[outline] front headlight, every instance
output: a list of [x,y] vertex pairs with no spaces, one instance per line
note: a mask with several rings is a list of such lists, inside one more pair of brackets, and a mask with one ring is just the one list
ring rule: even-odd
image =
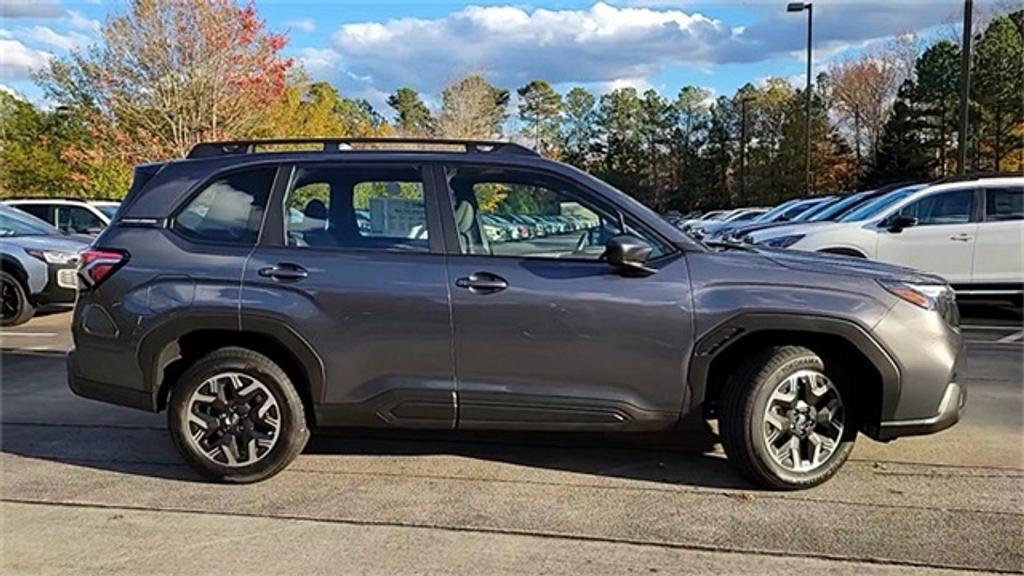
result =
[[54,251],[46,250],[25,250],[28,254],[49,264],[62,265],[72,264],[76,262],[79,255],[75,252]]
[[790,235],[765,239],[760,244],[764,246],[775,248],[787,248],[805,237],[802,233],[798,235]]
[[880,284],[889,292],[904,300],[924,309],[938,311],[954,325],[959,321],[956,312],[955,294],[948,284],[925,284],[887,280],[879,280]]

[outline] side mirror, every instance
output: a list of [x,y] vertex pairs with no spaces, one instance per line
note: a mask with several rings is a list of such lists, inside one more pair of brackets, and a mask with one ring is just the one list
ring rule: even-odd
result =
[[901,214],[897,214],[888,222],[887,230],[892,233],[900,233],[903,229],[915,226],[918,224],[918,218]]
[[652,247],[648,244],[635,236],[624,234],[612,237],[606,244],[603,258],[610,264],[620,269],[621,273],[625,275],[645,276],[658,271],[645,265],[652,251]]

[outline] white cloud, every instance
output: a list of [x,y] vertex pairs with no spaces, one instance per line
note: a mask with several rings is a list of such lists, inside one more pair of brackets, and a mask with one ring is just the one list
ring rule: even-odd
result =
[[300,19],[286,22],[285,26],[294,30],[310,33],[314,31],[317,27],[313,19]]
[[62,16],[63,12],[57,2],[42,0],[0,0],[0,17],[7,18],[58,18]]
[[[678,8],[663,8],[668,2],[652,2],[657,8],[621,7],[599,2],[584,10],[527,9],[513,6],[470,6],[436,19],[407,18],[342,25],[332,36],[332,48],[317,50],[313,65],[327,64],[321,70],[340,65],[344,72],[366,80],[377,89],[388,91],[404,85],[431,93],[458,76],[480,72],[499,85],[514,87],[540,77],[556,84],[576,83],[600,85],[628,79],[635,81],[652,78],[667,67],[687,67],[710,71],[716,64],[757,62],[771,59],[796,57],[804,47],[806,19],[755,3],[754,10],[763,18],[741,27]],[[939,0],[915,5],[911,11],[896,2],[877,0],[858,0],[815,7],[815,36],[819,60],[872,39],[939,23],[956,11],[956,0]]]
[[19,100],[25,100],[24,96],[17,91],[10,87],[4,84],[0,83],[0,91],[14,97]]
[[51,53],[30,48],[16,40],[0,39],[0,52],[3,56],[0,60],[0,78],[7,80],[18,80],[27,79],[33,71],[45,65],[53,55]]
[[69,50],[82,48],[90,44],[92,40],[89,36],[75,31],[69,31],[65,34],[61,34],[48,27],[42,26],[35,26],[35,27],[20,29],[15,32],[15,35],[20,38],[35,43],[48,45],[63,50]]
[[339,53],[331,49],[303,48],[298,53],[297,58],[305,70],[311,74],[318,77],[328,77],[333,75],[338,72],[338,68],[341,61],[341,57]]
[[101,26],[99,21],[94,19],[90,19],[86,17],[80,12],[72,10],[67,11],[68,24],[73,28],[91,33],[99,33]]

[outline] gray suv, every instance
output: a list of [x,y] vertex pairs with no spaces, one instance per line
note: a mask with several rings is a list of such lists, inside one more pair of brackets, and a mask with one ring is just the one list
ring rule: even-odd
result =
[[[281,472],[304,448],[312,428],[337,426],[459,430],[646,431],[671,429],[688,414],[718,420],[723,447],[742,475],[768,488],[793,489],[816,485],[833,475],[850,454],[858,431],[878,440],[939,431],[955,424],[966,399],[960,367],[961,339],[953,294],[942,278],[847,257],[698,243],[633,199],[599,180],[516,145],[498,142],[349,140],[208,143],[196,146],[185,160],[140,166],[118,216],[80,259],[80,290],[73,321],[75,348],[68,356],[69,385],[78,395],[151,411],[167,410],[170,432],[184,459],[206,478],[230,482],[254,482]],[[481,222],[489,215],[530,226],[569,219],[578,224],[533,235],[487,235]]]

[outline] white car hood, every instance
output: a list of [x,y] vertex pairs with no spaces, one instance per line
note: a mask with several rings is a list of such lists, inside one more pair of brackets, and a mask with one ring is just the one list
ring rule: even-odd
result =
[[773,227],[752,232],[747,236],[751,242],[756,244],[768,239],[802,234],[821,233],[829,232],[835,230],[860,226],[864,223],[858,222],[802,222],[781,226]]

